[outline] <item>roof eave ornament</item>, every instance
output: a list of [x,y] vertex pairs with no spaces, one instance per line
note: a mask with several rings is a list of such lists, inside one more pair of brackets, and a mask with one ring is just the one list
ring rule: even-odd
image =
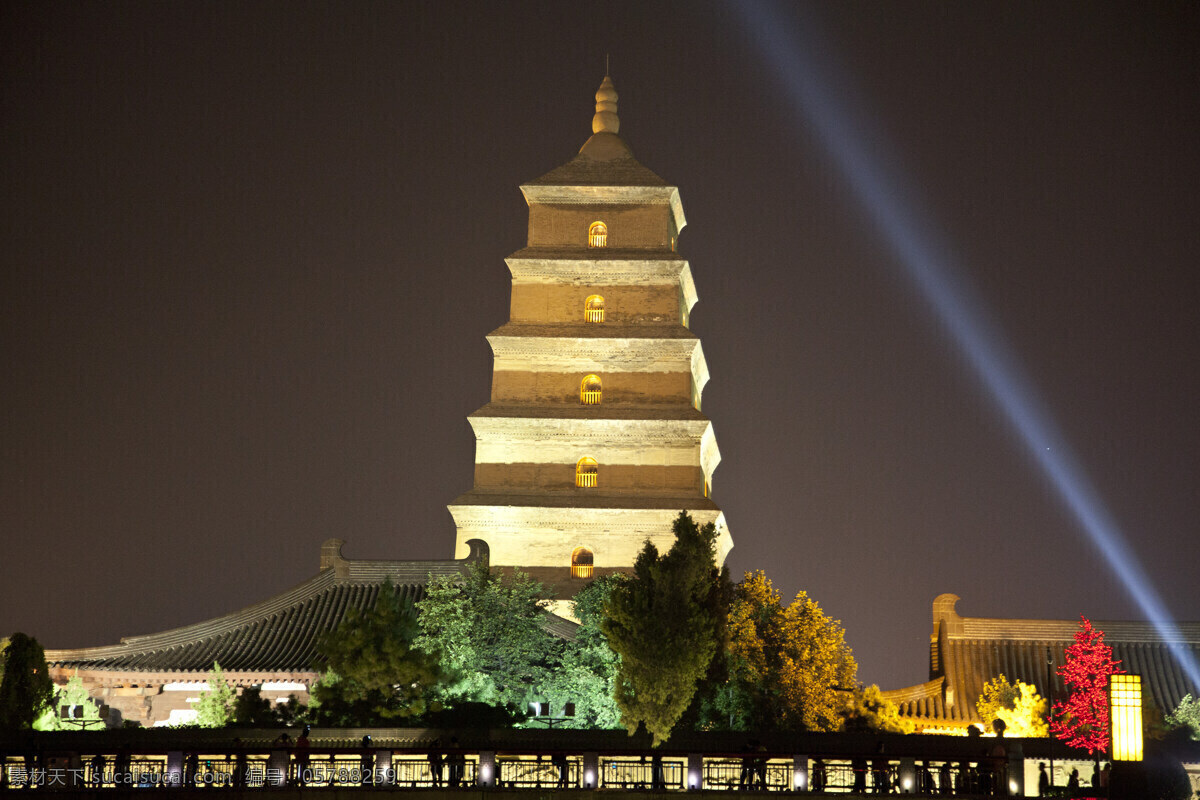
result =
[[606,75],[595,95],[595,113],[592,124],[593,134],[579,151],[582,156],[595,161],[611,161],[631,158],[632,154],[628,146],[618,135],[620,124],[617,111],[618,96],[610,76]]
[[617,110],[618,95],[610,76],[606,75],[595,95],[596,104],[592,127],[593,133],[606,133],[618,134],[620,125]]

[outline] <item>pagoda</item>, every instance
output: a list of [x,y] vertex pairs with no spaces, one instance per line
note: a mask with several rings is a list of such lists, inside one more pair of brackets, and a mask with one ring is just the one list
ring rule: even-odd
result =
[[474,538],[487,543],[493,566],[518,567],[541,580],[560,597],[571,597],[588,579],[616,571],[629,571],[647,539],[663,552],[673,544],[672,522],[684,510],[699,524],[714,523],[718,530],[716,558],[721,564],[733,544],[722,512],[711,498],[712,475],[721,459],[710,420],[701,412],[701,394],[709,376],[700,341],[689,329],[689,317],[697,298],[688,262],[677,253],[678,234],[686,224],[678,190],[639,163],[618,133],[617,91],[607,75],[596,94],[593,134],[571,161],[520,187],[529,207],[527,246],[506,258],[512,277],[510,320],[487,337],[495,357],[490,403],[468,416],[477,440],[473,488],[448,506],[457,527],[456,552],[463,558]]

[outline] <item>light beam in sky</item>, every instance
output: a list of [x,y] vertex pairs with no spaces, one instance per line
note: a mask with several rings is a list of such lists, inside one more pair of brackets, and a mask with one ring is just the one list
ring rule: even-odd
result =
[[803,15],[799,24],[779,13],[775,4],[736,1],[729,6],[738,13],[781,84],[785,99],[813,132],[844,175],[855,196],[939,318],[1029,452],[1073,516],[1172,651],[1191,682],[1200,686],[1200,666],[1191,652],[1181,645],[1182,635],[1113,516],[1093,486],[1010,349],[952,263],[938,230],[920,211],[915,192],[903,190],[910,185],[876,156],[879,143],[865,138],[869,127],[856,118],[857,105],[847,87],[836,87],[837,63],[816,33],[815,20]]

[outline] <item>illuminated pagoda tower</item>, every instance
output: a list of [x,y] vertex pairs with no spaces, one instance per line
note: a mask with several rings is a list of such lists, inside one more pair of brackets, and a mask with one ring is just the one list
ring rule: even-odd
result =
[[487,542],[492,565],[523,568],[563,597],[572,595],[590,577],[630,569],[647,538],[664,553],[673,544],[672,521],[685,509],[701,525],[713,521],[719,530],[717,557],[720,564],[733,546],[722,511],[710,498],[712,475],[721,459],[710,420],[701,413],[701,392],[709,377],[700,342],[687,326],[697,297],[688,262],[677,253],[677,237],[685,222],[678,191],[635,160],[628,145],[618,135],[617,92],[607,76],[597,92],[592,135],[571,161],[520,187],[529,206],[528,245],[506,259],[512,275],[510,321],[487,336],[495,357],[490,403],[468,416],[477,439],[474,487],[448,506],[457,526],[456,553],[467,554],[472,538]]

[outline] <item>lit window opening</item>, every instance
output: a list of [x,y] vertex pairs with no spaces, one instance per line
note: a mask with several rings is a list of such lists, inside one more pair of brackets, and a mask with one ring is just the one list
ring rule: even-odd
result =
[[576,486],[582,488],[593,488],[597,486],[598,470],[598,464],[596,460],[590,457],[583,457],[577,462],[576,469]]
[[599,220],[591,224],[588,231],[588,243],[589,247],[607,247],[607,225]]
[[600,405],[602,401],[602,383],[600,377],[594,374],[589,374],[583,378],[580,387],[580,400],[583,405]]
[[585,301],[585,320],[588,322],[604,322],[605,318],[605,302],[603,297],[599,295],[591,295]]
[[572,554],[571,561],[571,576],[579,578],[589,578],[593,576],[594,564],[593,553],[585,547],[576,547]]

